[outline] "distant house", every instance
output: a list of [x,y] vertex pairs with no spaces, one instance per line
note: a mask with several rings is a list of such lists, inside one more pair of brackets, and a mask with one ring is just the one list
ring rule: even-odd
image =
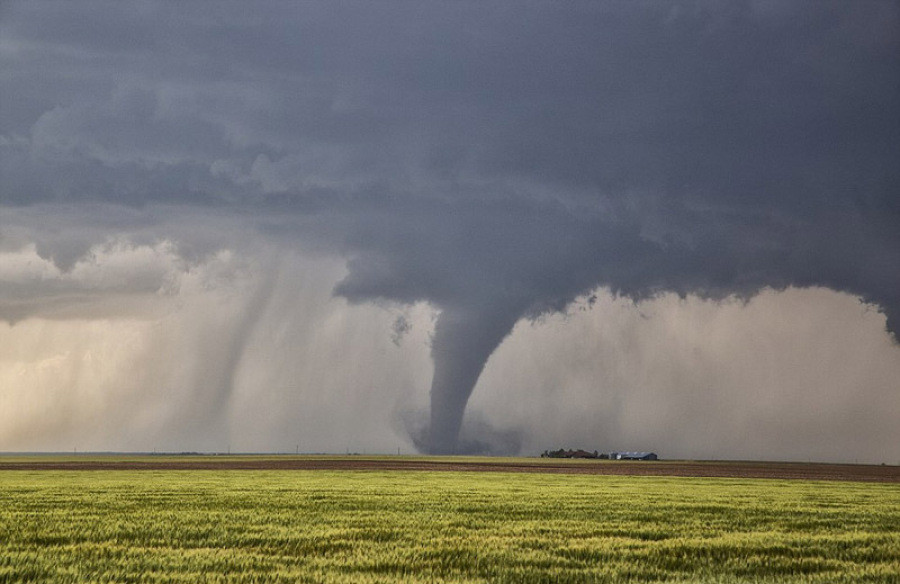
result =
[[658,456],[652,452],[614,452],[610,454],[610,459],[619,460],[658,460]]

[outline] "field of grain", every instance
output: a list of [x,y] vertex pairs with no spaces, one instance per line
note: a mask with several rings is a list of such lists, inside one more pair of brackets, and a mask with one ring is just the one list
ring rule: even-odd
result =
[[0,582],[762,582],[899,582],[900,576],[900,485],[852,482],[448,471],[221,470],[8,470],[0,472]]

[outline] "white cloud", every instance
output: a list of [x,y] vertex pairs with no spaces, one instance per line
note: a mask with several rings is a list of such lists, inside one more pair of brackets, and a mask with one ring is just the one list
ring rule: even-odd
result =
[[636,305],[601,290],[593,310],[574,309],[568,316],[551,316],[536,326],[521,321],[507,341],[492,355],[469,406],[496,426],[521,429],[525,446],[531,452],[563,447],[609,450],[653,450],[670,457],[865,461],[897,463],[900,459],[900,432],[894,423],[900,416],[900,363],[896,358],[897,348],[884,333],[884,316],[852,296],[823,289],[789,289],[782,292],[765,291],[745,303],[734,299],[723,302],[665,295]]

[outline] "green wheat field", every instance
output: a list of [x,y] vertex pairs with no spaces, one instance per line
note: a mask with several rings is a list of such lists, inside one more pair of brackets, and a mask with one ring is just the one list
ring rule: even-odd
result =
[[900,582],[900,485],[801,481],[446,472],[284,471],[24,471],[0,471],[0,582],[527,582],[822,582]]

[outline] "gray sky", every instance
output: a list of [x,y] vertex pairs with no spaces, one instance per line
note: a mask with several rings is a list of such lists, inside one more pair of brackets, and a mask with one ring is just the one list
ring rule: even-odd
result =
[[4,3],[0,8],[0,358],[0,449],[202,449],[370,451],[538,452],[546,448],[649,449],[670,456],[900,461],[900,149],[900,9],[894,1],[853,2],[223,3]]

